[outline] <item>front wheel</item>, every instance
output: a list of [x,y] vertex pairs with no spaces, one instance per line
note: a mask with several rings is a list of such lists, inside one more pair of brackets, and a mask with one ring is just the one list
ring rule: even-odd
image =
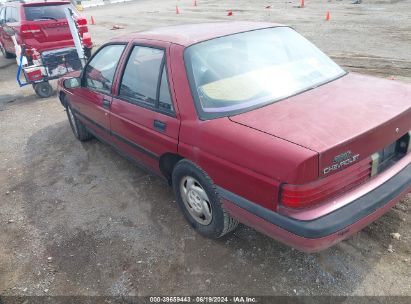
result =
[[173,187],[179,206],[182,210],[187,220],[196,231],[205,236],[211,238],[218,238],[234,230],[239,223],[229,215],[223,208],[221,204],[221,200],[218,194],[215,186],[209,176],[203,170],[193,163],[187,160],[181,160],[174,168],[172,176]]
[[86,141],[90,140],[93,136],[92,135],[86,128],[84,125],[75,115],[72,108],[68,102],[67,101],[67,97],[65,101],[66,106],[66,110],[69,122],[72,130],[76,138],[81,141]]

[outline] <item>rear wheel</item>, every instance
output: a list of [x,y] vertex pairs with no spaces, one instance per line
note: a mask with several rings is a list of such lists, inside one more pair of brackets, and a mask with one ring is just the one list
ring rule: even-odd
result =
[[53,89],[51,85],[47,82],[43,82],[35,84],[34,85],[34,89],[38,97],[39,96],[41,98],[46,98],[50,97],[53,93]]
[[84,125],[75,115],[69,103],[65,100],[67,116],[72,130],[76,138],[81,141],[87,141],[93,138],[92,134],[88,131]]
[[7,58],[8,59],[15,57],[15,55],[6,51],[1,43],[0,44],[0,52],[2,53],[3,57]]
[[210,238],[218,238],[234,230],[237,226],[239,222],[234,219],[223,209],[219,195],[211,179],[203,170],[193,163],[187,160],[180,160],[174,168],[172,176],[173,188],[177,198],[178,203],[190,225],[198,232],[203,235]]

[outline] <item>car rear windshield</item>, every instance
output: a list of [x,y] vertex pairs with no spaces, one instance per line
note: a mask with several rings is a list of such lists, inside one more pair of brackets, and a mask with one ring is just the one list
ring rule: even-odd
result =
[[232,115],[250,110],[288,97],[331,81],[345,74],[345,71],[305,38],[289,27],[276,27],[235,34],[218,38],[196,44],[187,48],[184,56],[190,83],[200,116],[206,119]]
[[24,7],[25,15],[25,19],[29,21],[48,20],[54,20],[65,19],[65,13],[64,8],[68,6],[66,5],[38,5],[34,6],[26,6]]

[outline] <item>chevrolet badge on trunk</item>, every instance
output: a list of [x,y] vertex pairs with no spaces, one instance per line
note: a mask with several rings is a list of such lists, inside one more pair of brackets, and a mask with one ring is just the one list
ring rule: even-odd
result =
[[344,152],[334,157],[333,162],[333,164],[323,169],[324,176],[325,175],[333,171],[337,170],[341,168],[349,165],[355,162],[359,159],[359,154],[354,155],[352,151],[348,151]]

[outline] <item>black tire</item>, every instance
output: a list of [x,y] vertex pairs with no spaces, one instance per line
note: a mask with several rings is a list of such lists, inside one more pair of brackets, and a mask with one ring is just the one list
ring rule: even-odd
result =
[[35,84],[34,85],[34,89],[37,96],[41,98],[47,98],[53,95],[54,90],[53,89],[49,82],[43,82]]
[[5,57],[7,59],[14,58],[15,56],[14,54],[7,52],[0,44],[0,50],[4,58]]
[[93,138],[92,134],[90,133],[84,125],[75,115],[69,103],[65,100],[67,116],[73,133],[78,140],[83,142],[89,140]]
[[[238,225],[238,221],[232,218],[222,206],[220,197],[210,177],[198,166],[190,161],[183,159],[177,163],[173,170],[172,177],[173,190],[174,190],[178,204],[189,224],[200,234],[209,238],[218,238],[234,230]],[[205,192],[209,201],[209,205],[212,211],[211,214],[211,222],[206,225],[200,224],[193,215],[188,206],[184,201],[181,191],[184,187],[182,185],[188,177],[192,177]]]
[[92,48],[90,48],[84,47],[84,53],[86,57],[87,60],[90,59],[90,58],[92,54]]

